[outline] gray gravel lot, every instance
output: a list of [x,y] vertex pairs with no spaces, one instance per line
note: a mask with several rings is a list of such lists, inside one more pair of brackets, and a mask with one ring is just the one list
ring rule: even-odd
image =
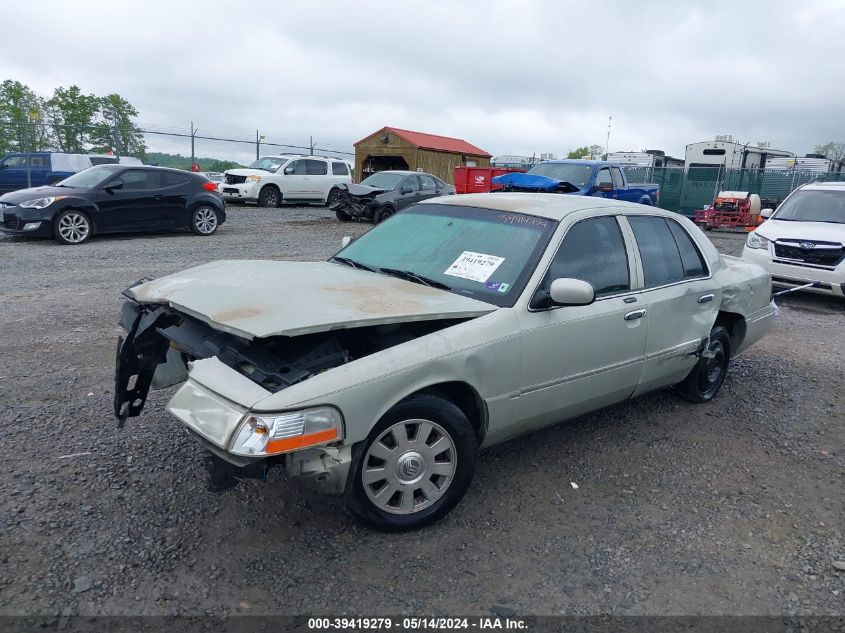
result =
[[[720,396],[708,405],[690,405],[669,392],[657,393],[521,438],[483,454],[467,499],[444,521],[418,533],[386,535],[359,528],[343,514],[338,499],[307,494],[273,470],[267,483],[251,481],[220,497],[207,493],[202,451],[163,409],[170,392],[156,392],[142,415],[118,431],[111,414],[113,360],[121,290],[140,277],[162,275],[211,260],[229,258],[322,259],[336,251],[342,235],[363,233],[369,224],[340,224],[321,206],[271,209],[231,206],[227,224],[210,239],[185,234],[103,237],[77,248],[0,236],[0,614],[53,614],[68,608],[74,614],[294,614],[315,613],[400,614],[489,613],[506,607],[518,614],[843,614],[845,575],[833,562],[845,560],[845,388],[845,304],[821,297],[794,295],[781,301],[782,313],[771,335],[736,361]],[[744,235],[711,234],[721,251],[739,253]]]

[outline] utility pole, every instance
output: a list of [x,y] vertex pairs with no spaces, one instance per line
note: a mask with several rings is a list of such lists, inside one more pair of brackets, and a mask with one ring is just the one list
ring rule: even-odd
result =
[[612,116],[610,116],[608,120],[608,126],[606,144],[605,159],[606,161],[609,154],[609,140],[611,133],[611,128]]
[[259,137],[259,132],[260,131],[256,130],[256,161],[260,159],[260,139],[264,137]]
[[195,130],[193,121],[191,121],[191,167],[193,170],[193,166],[196,162],[195,151],[195,137],[197,130]]
[[310,151],[310,155],[313,155],[314,153],[314,147],[313,136],[311,136],[309,137]]
[[23,152],[26,152],[26,166],[27,188],[31,188],[31,156],[29,155],[29,151],[28,128],[29,124],[25,114],[23,117]]

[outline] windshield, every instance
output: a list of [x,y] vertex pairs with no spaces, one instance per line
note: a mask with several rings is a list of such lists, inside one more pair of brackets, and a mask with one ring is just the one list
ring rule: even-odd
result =
[[116,172],[115,170],[107,167],[99,167],[95,166],[79,172],[61,181],[57,184],[64,187],[85,188],[92,189],[103,182]]
[[374,269],[391,268],[411,272],[450,287],[452,292],[464,295],[502,307],[511,307],[522,291],[557,225],[554,220],[516,213],[445,204],[423,204],[410,207],[375,227],[341,251],[338,256]]
[[361,185],[388,190],[393,190],[408,174],[391,173],[387,172],[379,172],[369,176],[360,183]]
[[527,173],[533,175],[543,176],[570,183],[580,188],[585,188],[588,184],[590,180],[592,172],[592,167],[588,165],[584,165],[560,163],[540,163],[531,168]]
[[803,190],[795,193],[782,203],[774,215],[772,219],[791,221],[824,222],[845,224],[845,190],[840,191],[826,190]]
[[264,157],[250,164],[248,168],[256,169],[260,169],[272,172],[276,171],[284,164],[288,162],[291,158],[281,157]]

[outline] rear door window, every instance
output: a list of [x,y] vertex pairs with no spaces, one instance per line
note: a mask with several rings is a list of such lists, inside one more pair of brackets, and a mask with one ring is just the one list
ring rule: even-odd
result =
[[543,289],[548,290],[553,280],[559,278],[574,278],[588,282],[593,286],[596,297],[623,292],[630,289],[630,278],[627,251],[616,217],[608,216],[582,220],[569,229],[549,268],[543,283]]
[[628,220],[634,233],[642,260],[646,288],[651,288],[683,280],[685,276],[680,253],[674,237],[665,219],[661,217],[629,216]]
[[678,223],[672,220],[666,220],[674,237],[680,253],[685,277],[688,278],[704,276],[708,273],[702,256],[699,250],[690,236]]
[[304,161],[306,164],[306,175],[327,175],[327,165],[325,161],[308,159]]
[[420,176],[421,186],[422,190],[434,190],[438,188],[435,181],[431,176],[425,175]]

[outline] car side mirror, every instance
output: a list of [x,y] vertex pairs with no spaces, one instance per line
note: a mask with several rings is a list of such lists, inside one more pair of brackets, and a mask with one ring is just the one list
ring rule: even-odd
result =
[[109,192],[116,190],[122,189],[124,185],[122,182],[115,180],[116,181],[111,181],[104,186],[103,189]]
[[401,194],[405,194],[412,193],[412,189],[407,187],[403,187],[399,190]]
[[284,170],[284,175],[293,175],[294,171],[294,168],[292,167],[286,167]]
[[765,208],[760,211],[760,215],[765,218],[770,218],[773,214],[773,209],[769,208]]
[[589,283],[582,280],[571,278],[558,278],[552,281],[549,292],[549,295],[553,303],[557,305],[569,306],[590,305],[595,299],[595,292],[593,286]]
[[609,193],[613,191],[614,187],[612,183],[604,182],[606,183],[601,183],[594,186],[593,189],[594,192]]
[[344,236],[341,240],[341,248],[345,248],[346,247],[355,239],[348,235]]

